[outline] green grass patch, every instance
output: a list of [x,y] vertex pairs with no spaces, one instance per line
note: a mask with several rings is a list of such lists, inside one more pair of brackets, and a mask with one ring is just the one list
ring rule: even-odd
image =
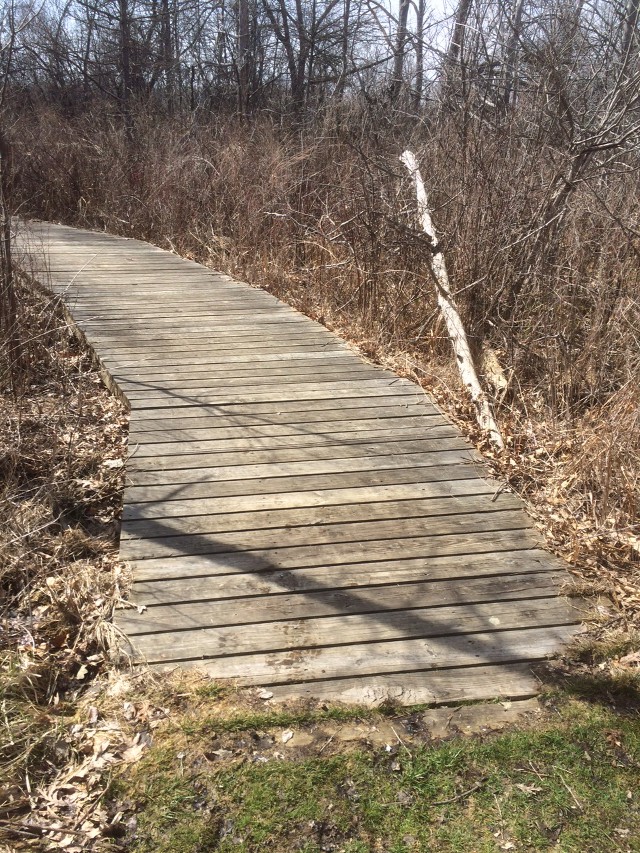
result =
[[[230,761],[208,762],[198,738],[188,739],[188,747],[158,743],[136,767],[120,778],[109,793],[115,807],[126,801],[137,816],[137,829],[126,845],[138,853],[195,853],[199,851],[343,851],[349,853],[380,850],[395,853],[414,850],[463,851],[541,850],[582,851],[640,850],[640,792],[636,791],[640,764],[640,726],[636,715],[620,716],[605,708],[567,701],[546,722],[485,739],[463,738],[414,748],[366,749],[330,756],[315,754],[288,760],[274,758],[258,764],[251,750]],[[231,732],[296,724],[297,714],[261,714],[246,718],[243,730],[239,718],[228,720]]]
[[342,722],[370,719],[381,716],[384,711],[361,708],[336,707],[321,709],[304,709],[297,711],[278,711],[259,713],[244,713],[227,716],[212,716],[185,718],[180,723],[182,730],[189,735],[205,735],[210,732],[223,733],[235,733],[245,731],[311,725],[329,721]]

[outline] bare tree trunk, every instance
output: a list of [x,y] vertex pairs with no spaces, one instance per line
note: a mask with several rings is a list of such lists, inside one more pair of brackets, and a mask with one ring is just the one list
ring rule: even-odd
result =
[[248,110],[250,69],[249,66],[249,4],[248,0],[238,0],[238,41],[237,56],[238,78],[238,111],[241,117],[246,117]]
[[21,345],[18,328],[18,314],[13,271],[11,244],[11,217],[10,204],[12,173],[11,147],[3,128],[7,89],[12,65],[16,33],[15,8],[12,2],[7,11],[7,20],[10,38],[5,46],[4,66],[0,71],[2,75],[0,94],[0,332],[6,344],[8,375],[8,381],[15,394],[17,378],[17,370],[21,356]]
[[512,97],[515,93],[514,84],[516,67],[517,49],[521,34],[522,18],[525,0],[515,0],[515,6],[512,19],[510,22],[510,31],[505,54],[504,69],[504,79],[503,102],[505,109],[509,108],[512,101]]
[[463,92],[465,87],[465,68],[463,51],[467,21],[471,10],[472,0],[460,0],[456,11],[454,27],[444,62],[443,103],[452,95],[458,91]]
[[131,109],[132,83],[131,68],[130,20],[128,0],[118,0],[120,43],[120,68],[122,80],[121,101],[127,140],[130,144],[133,140],[133,119]]
[[416,28],[416,68],[415,87],[413,97],[413,107],[416,112],[420,109],[424,85],[424,21],[426,0],[418,0],[416,15],[417,15]]
[[464,35],[467,22],[471,7],[472,0],[460,0],[457,8],[454,27],[447,53],[447,64],[453,66],[461,60],[464,43]]
[[86,42],[83,54],[82,79],[83,79],[83,95],[85,102],[89,100],[90,95],[91,83],[89,71],[95,17],[94,12],[89,12],[87,19],[87,25]]
[[343,17],[341,37],[341,72],[334,93],[335,98],[339,101],[343,98],[348,71],[349,24],[351,8],[351,0],[344,0],[343,11]]
[[504,443],[487,396],[480,384],[469,346],[465,329],[461,319],[450,287],[444,255],[440,249],[437,235],[432,219],[425,186],[415,156],[408,150],[401,155],[400,160],[406,167],[415,183],[418,212],[422,227],[429,240],[431,251],[430,268],[436,287],[438,304],[454,350],[457,366],[463,383],[469,392],[475,407],[477,419],[481,428],[488,433],[490,439],[497,448],[503,449]]
[[410,3],[410,0],[400,0],[400,4],[397,33],[396,38],[396,45],[394,53],[394,63],[390,94],[392,101],[397,98],[402,88],[403,78],[404,63],[407,39],[407,21]]
[[11,216],[9,204],[11,175],[11,152],[9,144],[0,128],[0,285],[1,289],[0,310],[0,328],[6,347],[9,385],[15,389],[17,368],[20,360],[20,343],[17,322],[17,302],[14,282],[11,245]]
[[175,104],[175,72],[173,51],[172,24],[172,17],[169,2],[169,0],[162,0],[162,21],[161,25],[162,39],[162,62],[165,80],[167,110],[170,115],[173,113]]
[[627,0],[627,3],[621,50],[623,61],[625,64],[630,57],[633,39],[636,32],[640,15],[640,0]]

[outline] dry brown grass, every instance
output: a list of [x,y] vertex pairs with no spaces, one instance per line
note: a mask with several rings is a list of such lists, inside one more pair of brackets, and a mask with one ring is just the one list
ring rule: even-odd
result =
[[109,656],[112,610],[124,592],[125,576],[117,555],[117,527],[121,507],[122,467],[112,467],[109,461],[124,458],[127,420],[122,405],[104,388],[88,354],[73,337],[55,300],[32,290],[23,283],[19,285],[21,336],[27,356],[13,394],[5,389],[1,402],[0,584],[2,605],[0,613],[1,704],[3,734],[0,752],[0,823],[30,811],[37,789],[67,761],[69,749],[58,735],[70,702]]

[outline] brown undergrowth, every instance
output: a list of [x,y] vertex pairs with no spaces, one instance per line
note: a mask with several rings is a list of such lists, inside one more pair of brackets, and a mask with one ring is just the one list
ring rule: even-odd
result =
[[[112,631],[111,614],[127,583],[123,565],[118,560],[117,545],[127,421],[123,405],[106,390],[88,352],[74,338],[55,299],[19,283],[21,356],[18,375],[12,378],[13,394],[7,390],[3,373],[1,433],[0,556],[0,635],[2,736],[0,751],[0,830],[35,808],[44,808],[43,793],[69,759],[71,746],[61,734],[66,716],[73,711],[73,700],[108,658]],[[45,805],[54,814],[57,806],[52,800]]]

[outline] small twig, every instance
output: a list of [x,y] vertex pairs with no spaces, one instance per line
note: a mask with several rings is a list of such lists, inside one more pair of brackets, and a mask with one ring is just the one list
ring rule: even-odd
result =
[[51,833],[69,834],[77,836],[84,836],[86,833],[82,831],[70,829],[66,827],[58,827],[54,828],[28,824],[23,822],[12,822],[4,819],[0,819],[0,825],[20,834],[42,836]]
[[503,482],[499,484],[491,498],[491,502],[495,502],[498,498],[504,491],[507,488],[508,484],[507,482]]
[[556,766],[555,770],[556,769],[561,782],[568,792],[572,798],[575,804],[579,811],[584,811],[584,808],[569,785],[568,784]]
[[452,804],[466,798],[479,789],[485,784],[489,777],[487,776],[480,779],[478,783],[469,789],[452,798],[441,801],[437,801],[433,804],[437,806]]
[[393,726],[394,725],[390,725],[390,727],[394,734],[399,744],[406,749],[407,749],[406,745],[400,737],[397,732]]
[[453,709],[451,713],[448,717],[447,719],[446,728],[449,729],[452,720],[455,715],[456,714],[461,710],[461,706],[454,708]]
[[318,754],[322,753],[327,746],[334,740],[335,735],[331,735],[329,738],[320,749],[319,748]]

